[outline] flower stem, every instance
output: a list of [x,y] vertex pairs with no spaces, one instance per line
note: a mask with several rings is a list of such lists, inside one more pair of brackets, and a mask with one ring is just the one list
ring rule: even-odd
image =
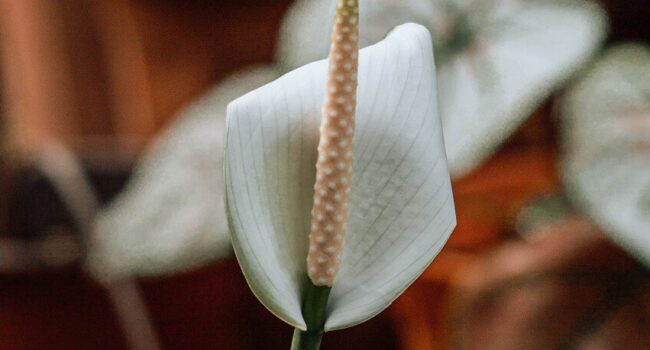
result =
[[294,329],[292,341],[291,350],[317,350],[319,349],[323,333],[313,333],[302,331],[298,329]]
[[302,307],[303,316],[307,327],[306,332],[295,328],[292,341],[291,350],[315,350],[319,349],[324,330],[324,326],[326,318],[326,308],[331,288],[324,286],[315,286],[307,277],[305,285],[304,297]]

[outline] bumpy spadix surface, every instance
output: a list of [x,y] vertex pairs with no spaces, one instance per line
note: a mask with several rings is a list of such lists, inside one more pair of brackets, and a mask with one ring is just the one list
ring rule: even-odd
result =
[[[454,178],[466,174],[487,159],[535,110],[546,99],[588,60],[605,36],[606,20],[604,13],[593,1],[573,0],[360,0],[360,47],[379,41],[397,24],[411,22],[423,24],[433,32],[433,43],[437,51],[438,81],[441,114],[450,169]],[[327,56],[329,46],[326,40],[316,40],[324,28],[330,28],[335,0],[297,0],[285,20],[279,43],[279,59],[287,70]]]
[[[423,26],[408,24],[396,28],[385,40],[360,52],[353,179],[350,195],[349,214],[341,268],[330,295],[326,330],[348,327],[372,317],[388,306],[428,265],[444,245],[455,225],[454,207],[438,111],[435,72],[430,34]],[[250,287],[263,304],[280,318],[299,328],[306,327],[301,314],[301,287],[304,281],[314,187],[321,114],[326,86],[327,61],[319,61],[291,72],[277,80],[232,102],[228,109],[225,174],[227,203],[234,249]]]
[[562,119],[563,124],[565,153],[564,162],[564,179],[572,199],[616,242],[650,267],[650,50],[643,46],[628,44],[611,49],[571,91],[564,104]]
[[309,250],[307,260],[309,277],[315,286],[331,286],[339,270],[348,212],[349,193],[351,185],[355,123],[358,63],[358,0],[340,0],[336,10],[336,21],[332,34],[332,41],[329,59],[329,73],[320,129],[319,153],[313,203]]

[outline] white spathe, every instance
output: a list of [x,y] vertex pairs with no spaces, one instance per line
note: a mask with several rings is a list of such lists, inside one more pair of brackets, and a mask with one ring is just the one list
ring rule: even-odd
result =
[[236,74],[205,94],[186,108],[146,153],[137,166],[132,179],[125,190],[100,214],[95,226],[95,234],[90,246],[88,268],[97,278],[104,280],[130,276],[152,276],[169,274],[186,270],[230,255],[232,250],[227,226],[223,195],[223,148],[226,107],[231,100],[278,77],[278,70],[272,67],[253,67],[243,73]]
[[563,176],[567,188],[574,202],[591,217],[612,240],[650,267],[650,78],[650,47],[632,44],[624,44],[611,49],[605,55],[570,92],[564,102],[562,112],[562,125],[564,149]]
[[[461,177],[485,161],[550,95],[587,62],[604,38],[607,26],[606,18],[602,9],[592,1],[578,0],[360,0],[360,43],[362,47],[380,40],[395,25],[409,21],[423,24],[433,32],[434,45],[439,52],[451,50],[452,54],[438,65],[438,79],[440,108],[450,169],[454,177]],[[278,57],[286,70],[326,57],[330,44],[322,39],[322,28],[330,28],[335,0],[298,0],[288,14],[281,31]],[[457,13],[469,13],[468,19],[463,28],[469,28],[474,37],[462,50],[455,52],[451,41],[444,41],[445,33],[455,26]]]
[[[331,292],[325,329],[331,330],[348,327],[367,320],[384,309],[420,275],[445,244],[456,223],[452,193],[438,111],[435,71],[430,34],[422,25],[408,24],[397,27],[384,41],[360,51],[358,102],[356,113],[355,156],[348,224],[341,269]],[[248,283],[255,294],[270,311],[291,325],[304,329],[305,323],[301,314],[301,287],[306,277],[306,260],[320,121],[326,83],[327,61],[319,61],[290,72],[279,79],[232,102],[228,108],[226,152],[226,197],[234,249]]]

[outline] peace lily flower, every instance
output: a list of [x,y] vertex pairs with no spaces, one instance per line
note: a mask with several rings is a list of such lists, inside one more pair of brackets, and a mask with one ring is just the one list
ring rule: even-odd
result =
[[598,224],[603,231],[622,247],[650,267],[650,82],[650,51],[648,47],[635,44],[624,44],[609,50],[570,92],[564,102],[562,112],[562,126],[564,146],[563,176],[568,190],[574,202]]
[[322,332],[350,327],[369,319],[384,309],[417,278],[442,248],[455,226],[454,206],[438,111],[434,61],[430,33],[420,25],[408,24],[397,27],[382,42],[357,52],[356,1],[339,0],[329,61],[320,61],[306,65],[232,102],[228,107],[225,171],[227,206],[234,250],[251,290],[272,313],[297,328],[294,339],[295,348],[317,348]]
[[105,281],[132,276],[161,276],[184,271],[229,256],[232,252],[224,204],[223,156],[226,105],[233,99],[276,78],[280,75],[275,67],[251,67],[244,72],[235,74],[221,83],[188,106],[146,152],[135,168],[133,177],[118,197],[106,208],[101,211],[93,229],[95,233],[89,245],[87,268],[97,278]]
[[[214,153],[222,151],[225,108],[228,101],[279,76],[279,70],[272,67],[261,67],[235,75],[207,93],[179,115],[177,119],[146,153],[126,189],[101,215],[95,227],[97,234],[92,243],[88,262],[89,270],[96,276],[104,279],[130,275],[152,276],[168,274],[185,270],[228,256],[231,251],[222,198],[223,187],[222,170],[222,159],[215,159]],[[411,20],[423,23],[433,31],[434,52],[439,59],[445,47],[457,47],[441,39],[451,26],[435,24],[449,22],[455,16],[442,16],[440,11],[432,11],[432,7],[444,7],[446,11],[456,11],[451,0],[421,1],[379,0],[366,3],[362,0],[364,7],[360,21],[364,27],[359,40],[363,46],[380,40],[391,26]],[[328,9],[317,10],[317,6],[333,6],[332,0],[314,0],[310,1],[297,1],[285,24],[280,45],[286,68],[323,57],[327,54],[327,40],[312,40],[316,35],[320,36],[331,20]],[[590,6],[581,5],[562,12],[561,16],[572,16],[576,13],[584,13],[583,20],[574,19],[575,28],[585,28],[585,36],[596,41],[603,30],[601,11]],[[533,28],[555,28],[559,32],[567,30],[567,25],[559,26],[553,19],[554,25],[530,26],[516,35],[529,35]],[[480,67],[463,58],[467,53],[459,51],[454,56],[455,60],[476,71]],[[439,76],[440,94],[443,98],[442,105],[456,105],[447,101],[443,93],[454,80],[445,81]],[[526,6],[536,8],[552,2],[537,2]],[[462,128],[476,128],[481,123],[469,122]],[[482,111],[481,120],[497,120]],[[443,63],[440,72],[450,71],[449,64]],[[456,148],[449,137],[446,148]],[[469,81],[463,86],[470,86],[471,81],[460,77],[457,81]],[[595,27],[590,34],[585,21]],[[476,13],[476,7],[472,7],[471,14]],[[452,164],[455,158],[450,150]],[[554,3],[555,8],[565,5]],[[443,120],[446,114],[443,107]]]
[[[486,160],[550,95],[587,62],[604,38],[606,30],[606,18],[602,9],[593,2],[580,0],[362,0],[360,45],[364,47],[381,39],[395,25],[410,21],[423,24],[432,31],[437,65],[440,108],[450,169],[454,177],[462,176]],[[331,24],[330,10],[334,7],[334,0],[298,0],[287,16],[281,33],[278,59],[289,69],[325,57],[328,51],[328,43],[314,39]]]

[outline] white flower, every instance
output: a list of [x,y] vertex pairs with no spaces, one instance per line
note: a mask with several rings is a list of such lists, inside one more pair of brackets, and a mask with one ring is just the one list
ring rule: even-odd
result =
[[[520,126],[551,93],[587,62],[604,37],[606,30],[606,19],[603,11],[592,2],[580,0],[548,0],[536,1],[502,0],[361,0],[360,23],[361,30],[360,43],[362,47],[379,40],[395,25],[409,21],[423,24],[433,32],[433,42],[436,52],[441,115],[450,167],[453,177],[462,176],[483,162]],[[289,69],[325,57],[329,47],[326,41],[315,39],[321,37],[322,28],[330,28],[335,0],[298,0],[288,15],[281,32],[278,59]]]
[[[344,328],[369,319],[388,306],[428,265],[441,249],[455,226],[454,206],[438,111],[435,72],[430,34],[423,26],[408,24],[396,28],[385,40],[360,52],[356,117],[355,150],[347,229],[340,270],[330,293],[325,331]],[[310,230],[321,113],[326,87],[327,61],[319,61],[290,72],[279,79],[232,102],[228,107],[226,154],[226,197],[234,249],[251,289],[269,310],[297,328],[304,329],[305,323],[301,311],[301,286],[307,271],[308,235]]]
[[650,78],[650,49],[641,45],[625,44],[609,50],[570,92],[564,102],[562,112],[562,126],[564,146],[563,175],[567,189],[574,202],[583,210],[617,243],[650,267]]
[[103,280],[133,275],[140,276],[164,275],[186,270],[224,257],[232,253],[223,200],[223,140],[225,132],[225,110],[228,102],[244,93],[275,79],[279,75],[276,69],[259,67],[230,78],[189,106],[147,152],[137,166],[132,179],[125,190],[102,212],[95,226],[96,233],[90,245],[88,268],[94,275]]

